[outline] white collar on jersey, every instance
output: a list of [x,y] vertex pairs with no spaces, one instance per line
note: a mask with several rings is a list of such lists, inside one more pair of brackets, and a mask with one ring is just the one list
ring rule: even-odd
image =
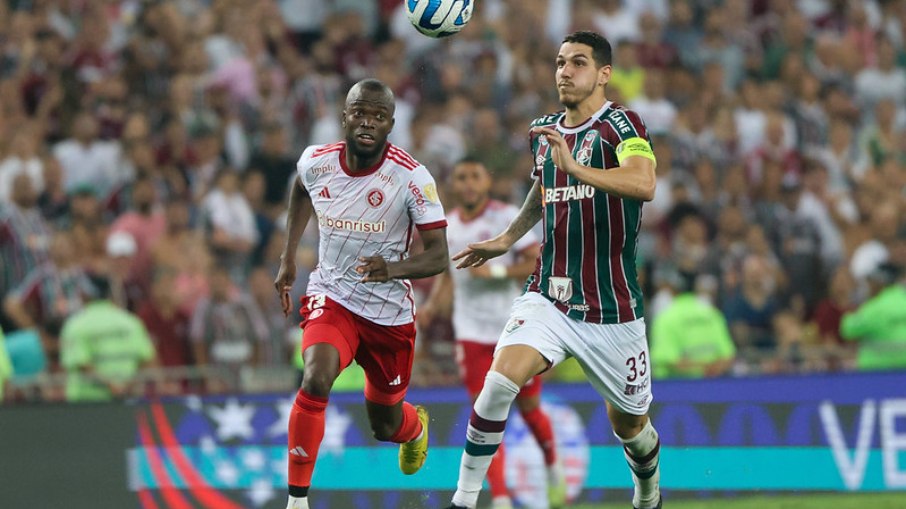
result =
[[612,101],[607,101],[597,112],[590,117],[582,124],[573,128],[567,128],[562,124],[565,114],[557,123],[557,130],[564,134],[576,134],[589,128],[593,123],[597,119],[608,109],[612,106]]

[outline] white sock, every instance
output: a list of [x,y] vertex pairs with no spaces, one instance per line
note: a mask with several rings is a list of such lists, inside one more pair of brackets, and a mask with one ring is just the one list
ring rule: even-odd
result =
[[503,433],[510,408],[520,389],[518,385],[501,374],[490,370],[486,376],[483,388],[475,402],[467,431],[466,447],[461,460],[460,473],[456,491],[453,497],[453,504],[474,509],[491,461],[503,439]]
[[629,465],[635,487],[633,501],[634,507],[641,509],[650,509],[655,507],[660,497],[659,486],[659,452],[660,446],[658,434],[649,420],[639,434],[629,439],[623,439],[618,436],[624,446],[624,454]]
[[310,509],[307,501],[307,497],[303,497],[299,498],[291,496],[289,496],[287,505],[287,509]]

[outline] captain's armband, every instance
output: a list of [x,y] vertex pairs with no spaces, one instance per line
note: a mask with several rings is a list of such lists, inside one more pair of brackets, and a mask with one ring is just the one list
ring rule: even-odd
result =
[[634,137],[622,141],[615,149],[618,162],[622,165],[623,161],[628,157],[633,156],[642,156],[656,162],[655,156],[650,144],[646,139],[639,137]]

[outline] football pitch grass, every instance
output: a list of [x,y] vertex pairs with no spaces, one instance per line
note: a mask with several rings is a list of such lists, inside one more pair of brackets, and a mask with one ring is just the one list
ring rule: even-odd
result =
[[[742,496],[738,498],[718,498],[706,500],[678,500],[672,501],[665,499],[664,508],[669,509],[906,509],[906,491],[895,493],[841,494],[815,494],[764,496]],[[591,504],[581,504],[568,507],[571,509],[629,509],[632,505],[627,501],[621,503]]]

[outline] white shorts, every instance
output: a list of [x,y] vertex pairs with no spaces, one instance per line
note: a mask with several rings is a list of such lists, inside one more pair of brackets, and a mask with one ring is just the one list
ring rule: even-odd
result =
[[618,324],[596,324],[569,318],[544,297],[534,292],[527,292],[514,301],[510,317],[498,341],[497,350],[512,345],[526,345],[535,349],[554,366],[571,357],[575,357],[592,385],[605,399],[622,412],[633,415],[645,415],[652,400],[650,366],[644,318]]

